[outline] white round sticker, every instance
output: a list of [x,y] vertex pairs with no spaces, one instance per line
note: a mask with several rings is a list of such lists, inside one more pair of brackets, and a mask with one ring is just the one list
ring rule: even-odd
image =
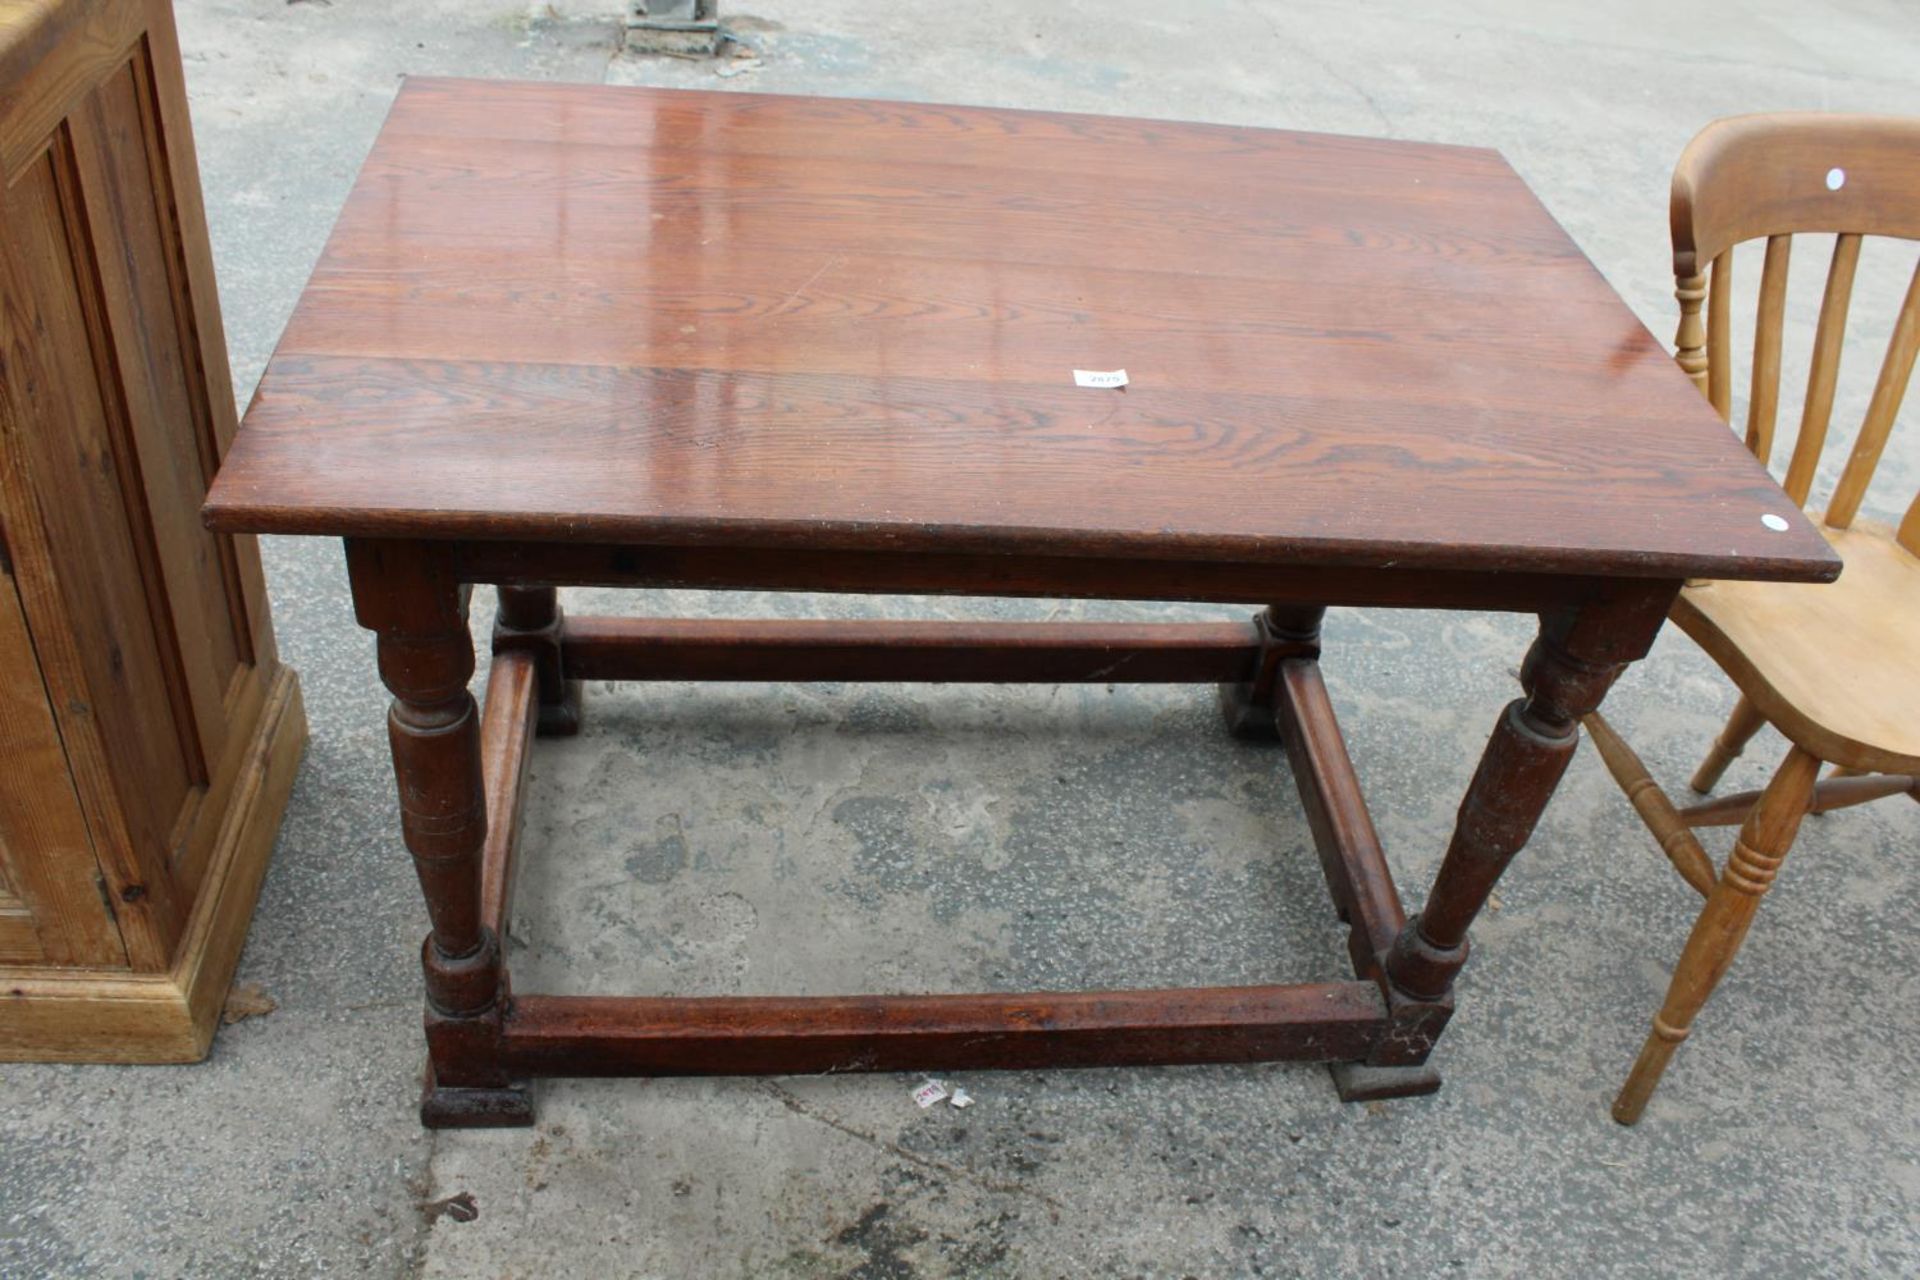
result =
[[1845,171],[1841,168],[1835,167],[1828,171],[1825,181],[1828,189],[1834,191],[1838,191],[1844,186],[1846,179]]
[[1777,532],[1783,532],[1789,529],[1789,522],[1784,518],[1775,514],[1769,513],[1762,515],[1761,522],[1768,529]]

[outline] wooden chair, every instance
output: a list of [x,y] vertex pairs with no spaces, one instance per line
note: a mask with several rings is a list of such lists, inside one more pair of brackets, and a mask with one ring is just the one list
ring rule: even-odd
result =
[[[1822,516],[1824,531],[1847,567],[1833,586],[1703,582],[1686,586],[1670,615],[1722,668],[1740,689],[1733,715],[1691,781],[1695,792],[1708,793],[1762,725],[1772,724],[1792,746],[1764,789],[1677,809],[1598,712],[1583,721],[1608,766],[1680,875],[1707,899],[1672,976],[1666,999],[1612,1111],[1623,1125],[1637,1121],[1679,1043],[1730,964],[1805,815],[1917,790],[1920,745],[1920,495],[1896,528],[1857,517],[1900,407],[1920,346],[1920,272],[1918,267],[1904,299],[1862,426]],[[1920,120],[1790,113],[1729,119],[1709,125],[1684,151],[1672,180],[1671,219],[1680,314],[1676,358],[1724,419],[1730,416],[1733,247],[1764,237],[1745,441],[1762,463],[1772,466],[1780,386],[1781,344],[1790,249],[1795,233],[1837,233],[1816,330],[1804,407],[1781,484],[1793,501],[1806,507],[1828,433],[1852,289],[1864,235],[1920,240]],[[1725,866],[1717,875],[1693,828],[1739,823],[1741,829]],[[1818,777],[1823,762],[1837,766],[1825,780]]]

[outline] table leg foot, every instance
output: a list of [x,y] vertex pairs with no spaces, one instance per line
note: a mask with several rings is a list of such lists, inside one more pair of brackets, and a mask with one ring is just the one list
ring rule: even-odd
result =
[[435,1129],[529,1127],[535,1122],[530,1087],[527,1082],[514,1082],[502,1087],[440,1087],[429,1062],[420,1107],[420,1115],[423,1126]]
[[581,682],[576,680],[563,681],[563,693],[559,700],[552,702],[543,702],[539,705],[535,730],[536,736],[544,738],[576,736],[581,731],[583,720]]
[[1280,742],[1281,736],[1276,711],[1271,702],[1259,703],[1254,699],[1254,685],[1247,683],[1224,683],[1219,686],[1219,704],[1228,733],[1239,739],[1258,742]]
[[1436,1068],[1428,1064],[1399,1067],[1373,1066],[1358,1062],[1329,1063],[1329,1071],[1341,1100],[1350,1103],[1431,1095],[1440,1089],[1441,1078]]
[[1290,658],[1314,660],[1318,658],[1320,629],[1325,610],[1320,606],[1274,605],[1254,619],[1260,638],[1260,651],[1249,680],[1219,685],[1220,706],[1229,734],[1247,741],[1281,742],[1284,737],[1277,709],[1279,663]]

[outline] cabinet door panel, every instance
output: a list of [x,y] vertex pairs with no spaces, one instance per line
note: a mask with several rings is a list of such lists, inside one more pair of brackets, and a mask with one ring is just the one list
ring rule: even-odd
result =
[[243,618],[226,539],[218,539],[203,527],[197,514],[215,465],[214,446],[191,323],[186,315],[179,246],[164,180],[154,171],[167,163],[158,149],[145,56],[137,45],[132,58],[105,79],[72,120],[82,189],[101,273],[108,334],[125,399],[129,433],[155,564],[165,591],[171,629],[194,643],[172,645],[204,781],[206,763],[219,758],[226,738],[225,701],[246,655],[236,623]]
[[[66,741],[74,751],[96,742],[105,767],[97,772],[114,800],[89,805],[97,840],[123,840],[142,893],[173,900],[169,862],[183,819],[204,781],[171,626],[122,385],[106,335],[106,312],[93,237],[82,204],[70,133],[64,124],[6,191],[5,210],[18,312],[10,316],[9,375],[18,369],[16,406],[24,418],[15,439],[26,465],[39,527],[20,536],[45,542],[45,592],[25,591],[35,636],[70,635],[71,651],[43,659]],[[36,598],[49,604],[36,615]]]
[[189,248],[198,210],[184,202],[173,166],[187,161],[170,144],[181,121],[165,122],[150,49],[143,39],[76,107],[68,121],[93,258],[99,265],[105,335],[126,416],[128,469],[137,478],[143,572],[165,602],[154,622],[190,774],[196,786],[175,818],[168,853],[180,893],[194,895],[216,842],[228,794],[244,760],[246,741],[233,727],[252,725],[265,694],[251,632],[253,610],[241,560],[253,550],[204,530],[197,515],[221,448],[219,423],[232,415],[225,365],[201,328],[203,312],[194,305],[196,289],[212,287],[204,276],[196,280]]
[[103,884],[10,573],[0,573],[0,758],[7,766],[0,770],[0,964],[29,963],[99,967],[126,964],[122,940],[103,898]]

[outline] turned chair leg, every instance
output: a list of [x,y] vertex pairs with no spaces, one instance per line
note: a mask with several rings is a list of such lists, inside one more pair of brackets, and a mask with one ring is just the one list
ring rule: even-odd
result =
[[1789,752],[1744,823],[1726,865],[1693,928],[1672,977],[1663,1006],[1653,1020],[1653,1027],[1613,1107],[1613,1117],[1626,1126],[1637,1122],[1680,1041],[1687,1037],[1693,1020],[1729,968],[1749,928],[1762,896],[1768,891],[1807,811],[1822,761],[1797,745]]
[[1734,760],[1739,757],[1746,745],[1766,723],[1765,718],[1743,693],[1739,698],[1725,727],[1696,771],[1690,783],[1691,789],[1700,794],[1709,794]]

